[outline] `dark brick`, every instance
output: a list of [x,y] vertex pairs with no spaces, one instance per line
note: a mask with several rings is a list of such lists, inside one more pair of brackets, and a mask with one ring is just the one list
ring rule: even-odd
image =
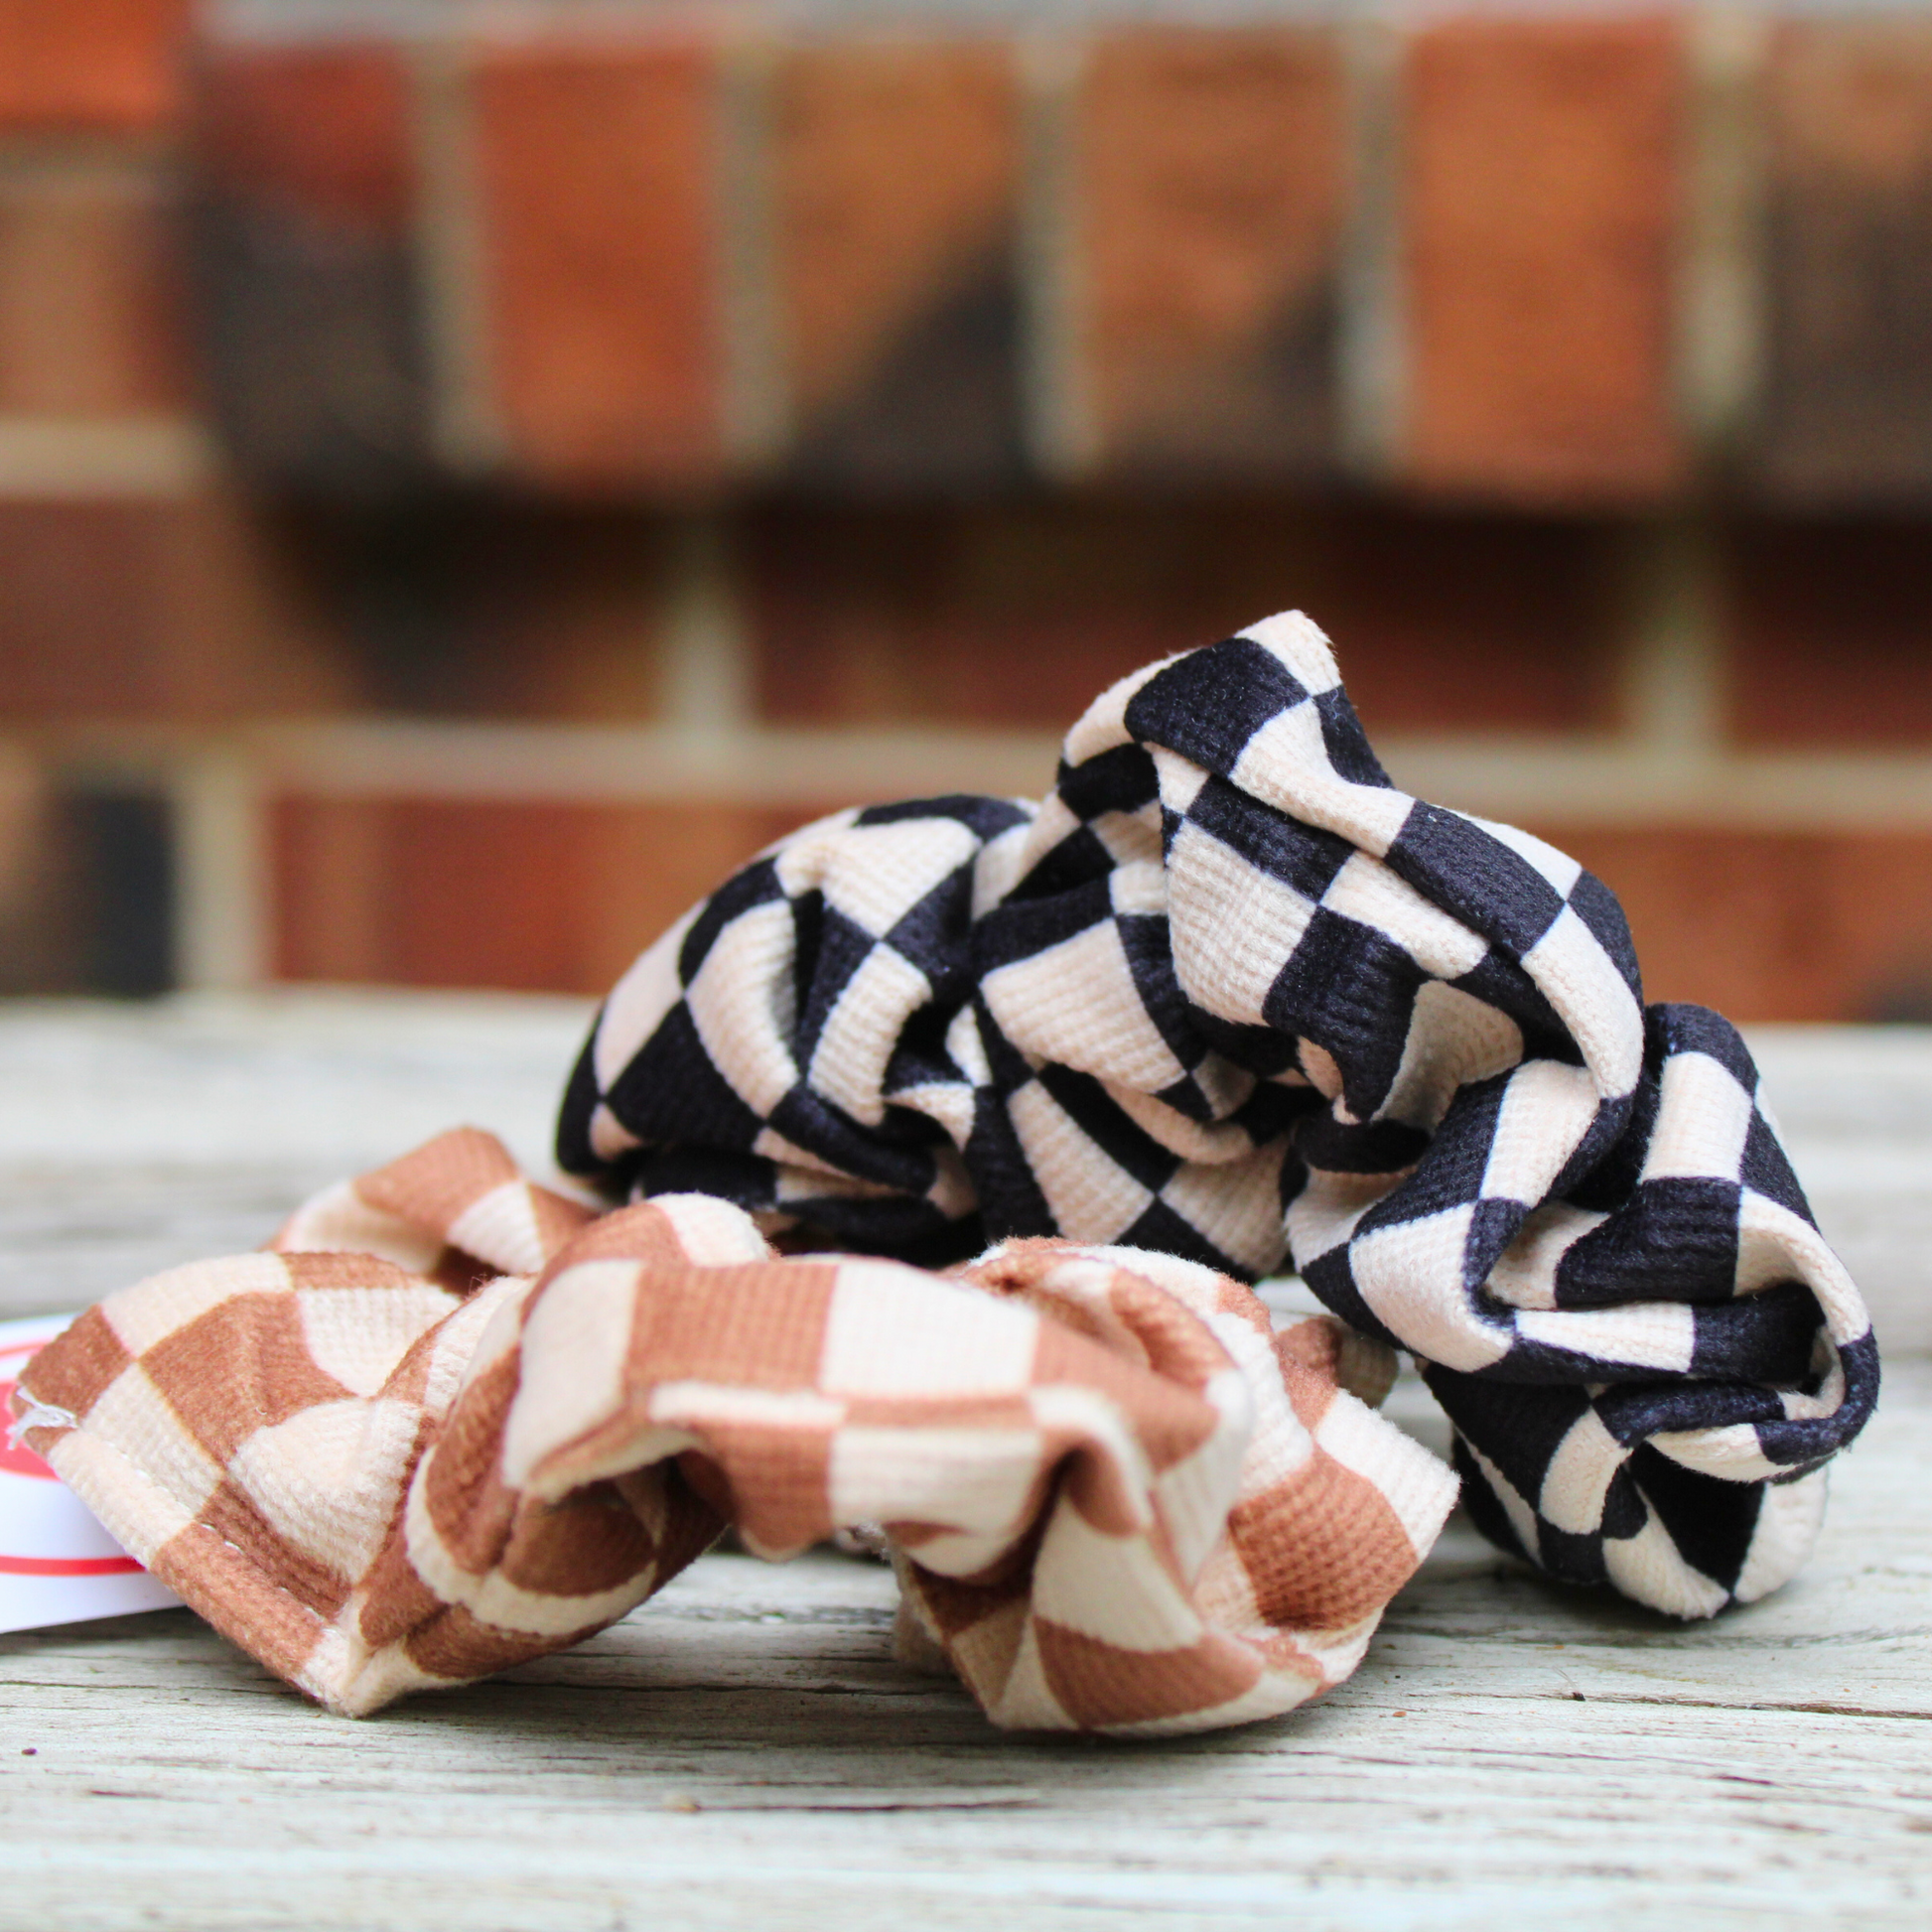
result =
[[1062,499],[949,509],[906,506],[773,511],[753,525],[749,542],[760,706],[774,720],[804,723],[970,723],[1064,730],[1106,684],[1152,658],[1212,637],[1268,608],[1264,592],[1246,590],[1263,573],[1282,512],[1222,505],[1213,519],[1144,501]]
[[1729,655],[1727,680],[1734,730],[1748,744],[1789,747],[1922,746],[1932,742],[1932,529],[1922,522],[1777,522],[1750,523],[1733,533],[1728,549]]
[[410,75],[391,47],[331,45],[226,47],[211,51],[201,69],[197,103],[199,182],[194,229],[209,382],[218,421],[244,473],[261,482],[327,496],[382,499],[425,482],[431,467],[432,403],[424,298],[412,238],[416,192]]
[[1334,637],[1345,678],[1374,730],[1565,730],[1604,725],[1611,719],[1614,608],[1604,589],[1597,535],[1586,524],[1339,507],[1311,511],[1268,495],[1181,500],[1081,496],[972,510],[768,511],[750,528],[759,700],[767,716],[791,722],[968,722],[1063,730],[1110,681],[1165,653],[1212,640],[1277,609],[1305,607]]
[[470,521],[449,562],[457,593],[453,633],[468,667],[466,691],[453,698],[450,681],[434,676],[418,680],[416,708],[442,710],[460,707],[483,716],[610,723],[648,718],[659,710],[662,639],[669,598],[667,533],[662,520],[625,511],[549,504],[510,515],[484,511]]
[[1752,469],[1763,493],[1788,502],[1815,505],[1932,503],[1932,25],[1920,19],[1815,20],[1783,22],[1774,39],[1767,89],[1770,148],[1767,288],[1770,339],[1764,411]]
[[176,835],[166,794],[151,785],[109,784],[46,768],[35,785],[0,787],[0,994],[84,993],[139,997],[167,991],[175,977]]
[[668,598],[664,519],[622,508],[438,497],[391,509],[310,517],[291,532],[288,567],[301,574],[305,597],[352,654],[365,702],[395,712],[496,719],[622,721],[651,716],[658,706],[661,638]]
[[1419,511],[1398,506],[1363,505],[1321,511],[1311,522],[1294,596],[1329,631],[1352,699],[1371,733],[1577,731],[1607,728],[1615,722],[1618,604],[1603,531],[1586,520]]
[[90,787],[69,789],[57,799],[57,838],[67,862],[74,982],[78,989],[120,997],[150,997],[170,990],[175,982],[175,828],[168,798],[158,790]]
[[770,145],[777,309],[794,419],[794,475],[811,483],[846,488],[979,489],[1017,476],[1023,465],[1018,240],[1022,153],[1021,101],[1015,56],[1003,41],[908,38],[807,43],[785,57],[771,86]]
[[1081,310],[1080,354],[1101,469],[1157,480],[1193,476],[1309,478],[1328,471],[1334,454],[1338,252],[1346,209],[1345,81],[1336,35],[1316,28],[1194,29],[1159,26],[1104,35],[1090,54],[1078,95],[1075,204],[1080,224],[1075,276]]
[[122,719],[199,722],[253,715],[297,715],[337,709],[353,696],[353,681],[336,637],[287,579],[279,549],[259,513],[217,495],[170,500],[0,500],[0,724]]

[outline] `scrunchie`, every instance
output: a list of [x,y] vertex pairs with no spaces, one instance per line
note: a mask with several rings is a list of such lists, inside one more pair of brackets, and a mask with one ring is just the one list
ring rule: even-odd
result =
[[1552,1573],[1691,1617],[1763,1595],[1802,1564],[1822,1518],[1825,1460],[1859,1432],[1876,1400],[1877,1352],[1859,1294],[1817,1231],[1733,1028],[1703,1008],[1644,1005],[1622,910],[1604,885],[1541,839],[1410,798],[1392,785],[1365,741],[1320,630],[1297,613],[1134,674],[1101,696],[1068,735],[1055,786],[1041,803],[955,796],[842,813],[794,834],[738,874],[641,956],[607,1000],[564,1098],[557,1141],[562,1165],[624,1199],[692,1189],[739,1203],[769,1231],[932,1263],[972,1253],[987,1239],[1052,1236],[1155,1250],[1252,1280],[1290,1261],[1328,1308],[1361,1333],[1410,1350],[1451,1421],[1471,1516],[1492,1540]]
[[576,1642],[644,1601],[733,1523],[754,1552],[782,1558],[850,1525],[879,1524],[900,1574],[900,1656],[949,1666],[999,1725],[1162,1734],[1247,1722],[1289,1710],[1348,1675],[1454,1500],[1450,1472],[1348,1392],[1386,1390],[1394,1360],[1322,1315],[1274,1333],[1265,1308],[1241,1285],[1175,1258],[1044,1241],[1005,1245],[952,1279],[850,1255],[776,1258],[744,1212],[712,1197],[681,1195],[603,1216],[526,1180],[491,1137],[461,1130],[299,1210],[269,1252],[184,1266],[107,1298],[33,1359],[15,1401],[26,1440],[162,1582],[286,1681],[343,1712],[361,1715],[407,1692],[468,1681]]

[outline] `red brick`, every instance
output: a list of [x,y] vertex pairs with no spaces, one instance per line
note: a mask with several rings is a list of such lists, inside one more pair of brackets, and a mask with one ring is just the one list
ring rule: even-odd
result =
[[167,513],[146,503],[7,503],[0,506],[0,579],[8,588],[0,604],[0,703],[10,721],[63,716],[151,716],[165,704],[168,625],[163,593]]
[[1608,831],[1557,826],[1540,828],[1616,890],[1630,918],[1649,1000],[1687,1000],[1716,1007],[1739,1023],[1864,1020],[1916,1000],[1920,1017],[1932,1010],[1932,835],[1913,833],[1786,834],[1677,828]]
[[513,467],[537,481],[568,488],[701,485],[713,480],[722,461],[720,246],[717,232],[720,121],[718,56],[710,45],[681,41],[610,46],[576,41],[495,46],[478,53],[472,72],[491,368]]
[[1672,278],[1686,87],[1680,25],[1668,18],[1609,14],[1601,17],[1462,17],[1418,31],[1403,73],[1405,277],[1409,394],[1404,473],[1425,487],[1536,503],[1617,502],[1656,497],[1681,480],[1684,452],[1671,403]]
[[239,493],[217,490],[160,505],[168,521],[157,594],[166,627],[161,715],[186,722],[330,715],[354,707],[362,697],[365,677],[343,626],[291,568],[286,511]]
[[1735,732],[1748,744],[1794,747],[1924,746],[1932,739],[1932,531],[1923,522],[1760,523],[1738,530],[1729,546],[1730,650],[1727,682]]
[[[639,949],[759,847],[811,812],[708,804],[641,806],[518,802],[284,797],[272,813],[276,971],[281,978],[602,993]],[[1712,1004],[1741,1023],[1863,1019],[1932,996],[1932,834],[1777,834],[1666,827],[1615,830],[1548,824],[1537,828],[1585,862],[1622,896],[1644,965],[1647,997]]]
[[704,804],[648,806],[400,798],[347,800],[286,797],[274,807],[272,837],[277,974],[282,978],[603,993],[643,946],[763,845],[813,812]]
[[309,598],[344,634],[358,632],[365,700],[381,710],[483,719],[613,722],[648,718],[659,708],[660,642],[669,600],[663,520],[624,509],[569,504],[437,501],[373,518],[310,518],[302,529],[298,563]]
[[1417,511],[1379,505],[1320,512],[1309,532],[1307,562],[1296,574],[1294,597],[1330,632],[1350,695],[1370,732],[1564,732],[1609,728],[1615,721],[1618,605],[1602,531],[1584,521]]
[[408,984],[465,983],[532,990],[580,990],[599,879],[594,876],[584,807],[499,803],[410,801],[386,813],[383,940],[394,977]]
[[201,182],[196,204],[205,359],[215,413],[240,470],[252,480],[325,497],[382,501],[418,488],[430,472],[433,412],[426,305],[412,233],[417,203],[412,88],[405,61],[394,47],[333,44],[224,46],[210,51],[199,73],[196,133]]
[[275,979],[335,983],[378,983],[384,976],[385,954],[381,900],[383,808],[378,801],[282,796],[272,801],[268,822],[268,875],[269,972]]
[[1356,509],[1308,512],[1269,495],[1198,500],[1070,497],[970,510],[772,511],[752,526],[751,545],[759,703],[770,718],[794,722],[962,722],[1063,730],[1107,683],[1155,657],[1213,639],[1278,609],[1302,606],[1332,633],[1349,686],[1373,730],[1564,730],[1610,722],[1614,622],[1593,534],[1586,525]]
[[1000,41],[906,37],[812,43],[792,51],[773,79],[770,143],[777,305],[795,423],[797,473],[830,483],[957,485],[998,482],[1022,467],[1017,241],[1023,137],[1018,73],[1012,50]]
[[1767,84],[1770,157],[1766,262],[1769,355],[1754,478],[1765,492],[1788,502],[1820,505],[1907,501],[1922,505],[1932,493],[1932,25],[1920,19],[1784,22],[1775,35]]
[[1328,469],[1333,453],[1338,254],[1346,201],[1345,77],[1334,32],[1311,28],[1192,29],[1170,26],[1108,33],[1091,52],[1078,96],[1075,199],[1080,224],[1076,277],[1082,309],[1081,359],[1101,468],[1117,475],[1311,476]]
[[196,157],[205,178],[224,191],[343,227],[389,236],[406,235],[413,214],[415,178],[410,80],[401,53],[388,45],[220,44],[206,51],[197,73]]
[[0,0],[0,130],[139,132],[152,129],[172,118],[179,104],[181,50],[191,0]]
[[354,684],[336,637],[314,622],[283,577],[254,513],[220,497],[161,501],[4,501],[0,510],[0,723],[131,719],[207,722],[236,716],[309,713],[336,708],[349,699]]
[[58,809],[47,776],[19,756],[0,761],[0,997],[62,990],[71,984],[74,949],[56,832]]
[[177,410],[187,406],[189,385],[173,213],[151,182],[126,174],[77,169],[61,174],[37,170],[0,178],[0,413],[93,416]]

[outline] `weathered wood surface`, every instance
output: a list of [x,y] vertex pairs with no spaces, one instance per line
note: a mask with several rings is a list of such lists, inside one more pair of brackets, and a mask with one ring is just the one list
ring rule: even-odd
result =
[[[256,1246],[298,1197],[345,1173],[381,1163],[448,1126],[467,1121],[500,1133],[526,1165],[546,1167],[557,1100],[593,1009],[576,1000],[346,992],[187,998],[152,1007],[21,1002],[0,1006],[0,1317],[74,1308],[163,1265]],[[1824,1226],[1863,1289],[1888,1351],[1932,1352],[1932,1029],[1772,1028],[1751,1035],[1795,1161]]]
[[298,1200],[327,1182],[387,1160],[450,1126],[469,1122],[498,1132],[527,1166],[546,1170],[557,1101],[593,1009],[584,1001],[323,993],[284,997],[184,999],[148,1007],[27,1001],[0,1006],[0,1316],[71,1310],[164,1265],[257,1247]]
[[[1880,1417],[1839,1469],[1825,1542],[1811,1570],[1772,1601],[1691,1628],[1542,1582],[1497,1558],[1458,1522],[1393,1609],[1361,1672],[1325,1703],[1271,1725],[1160,1746],[1014,1738],[992,1731],[959,1691],[891,1661],[889,1574],[826,1554],[781,1569],[715,1555],[626,1622],[562,1657],[351,1725],[303,1706],[183,1611],[0,1639],[0,1927],[70,1931],[338,1927],[535,1932],[578,1928],[887,1927],[1488,1927],[1518,1918],[1616,1927],[1925,1926],[1932,1886],[1932,1362],[1893,1358]],[[553,1090],[584,1014],[575,1006],[337,1001],[0,1017],[0,1261],[9,1308],[67,1305],[161,1264],[255,1241],[300,1188],[465,1117],[507,1131],[523,1157],[540,1160]],[[1922,1205],[1895,1201],[1885,1150],[1927,1146],[1932,1050],[1917,1036],[1789,1035],[1760,1042],[1802,1166],[1825,1201],[1866,1201],[1876,1254]],[[1418,1434],[1441,1434],[1418,1386],[1405,1382],[1394,1402]],[[1914,1277],[1900,1273],[1892,1327],[1905,1324]]]
[[1019,1926],[1486,1926],[1522,1912],[1618,1927],[1923,1926],[1932,1901],[1932,1560],[1921,1474],[1932,1451],[1932,1368],[1912,1361],[1840,1479],[1827,1543],[1809,1574],[1775,1601],[1688,1630],[1505,1567],[1458,1526],[1396,1604],[1361,1673],[1322,1705],[1268,1725],[1162,1746],[1013,1739],[991,1731],[959,1692],[890,1661],[888,1572],[824,1555],[780,1569],[715,1555],[626,1622],[564,1657],[352,1725],[300,1705],[182,1612],[0,1641],[0,1809],[8,1844],[0,1922],[9,1928],[280,1927],[616,1928]]

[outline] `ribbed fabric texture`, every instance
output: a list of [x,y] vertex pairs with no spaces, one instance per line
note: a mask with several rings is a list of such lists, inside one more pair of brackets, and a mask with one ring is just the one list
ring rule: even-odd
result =
[[1412,1351],[1453,1424],[1468,1507],[1489,1537],[1549,1571],[1690,1617],[1765,1593],[1802,1563],[1822,1517],[1824,1461],[1860,1430],[1876,1400],[1877,1353],[1858,1292],[1816,1229],[1733,1028],[1702,1008],[1646,1006],[1622,910],[1602,883],[1538,838],[1416,800],[1394,787],[1364,739],[1320,630],[1295,613],[1137,673],[1102,695],[1068,735],[1055,785],[1041,803],[956,796],[846,812],[799,832],[742,871],[641,956],[608,999],[566,1094],[558,1134],[563,1166],[623,1198],[696,1190],[736,1202],[781,1239],[941,1262],[1009,1237],[1048,1236],[1156,1250],[1249,1280],[1290,1267],[1353,1329]]
[[708,1196],[677,1196],[602,1216],[526,1180],[491,1137],[461,1130],[308,1204],[266,1253],[188,1265],[109,1297],[33,1360],[19,1401],[27,1440],[154,1574],[270,1669],[333,1708],[360,1715],[408,1692],[468,1681],[578,1641],[649,1598],[732,1523],[753,1551],[783,1558],[848,1527],[876,1526],[900,1575],[900,1656],[953,1671],[996,1723],[1016,1727],[1153,1733],[1204,1729],[1281,1714],[1346,1678],[1453,1502],[1451,1473],[1348,1390],[1385,1391],[1394,1362],[1323,1315],[1275,1331],[1264,1307],[1240,1284],[1172,1257],[1047,1242],[1009,1243],[954,1279],[858,1256],[775,1257],[743,1211]]

